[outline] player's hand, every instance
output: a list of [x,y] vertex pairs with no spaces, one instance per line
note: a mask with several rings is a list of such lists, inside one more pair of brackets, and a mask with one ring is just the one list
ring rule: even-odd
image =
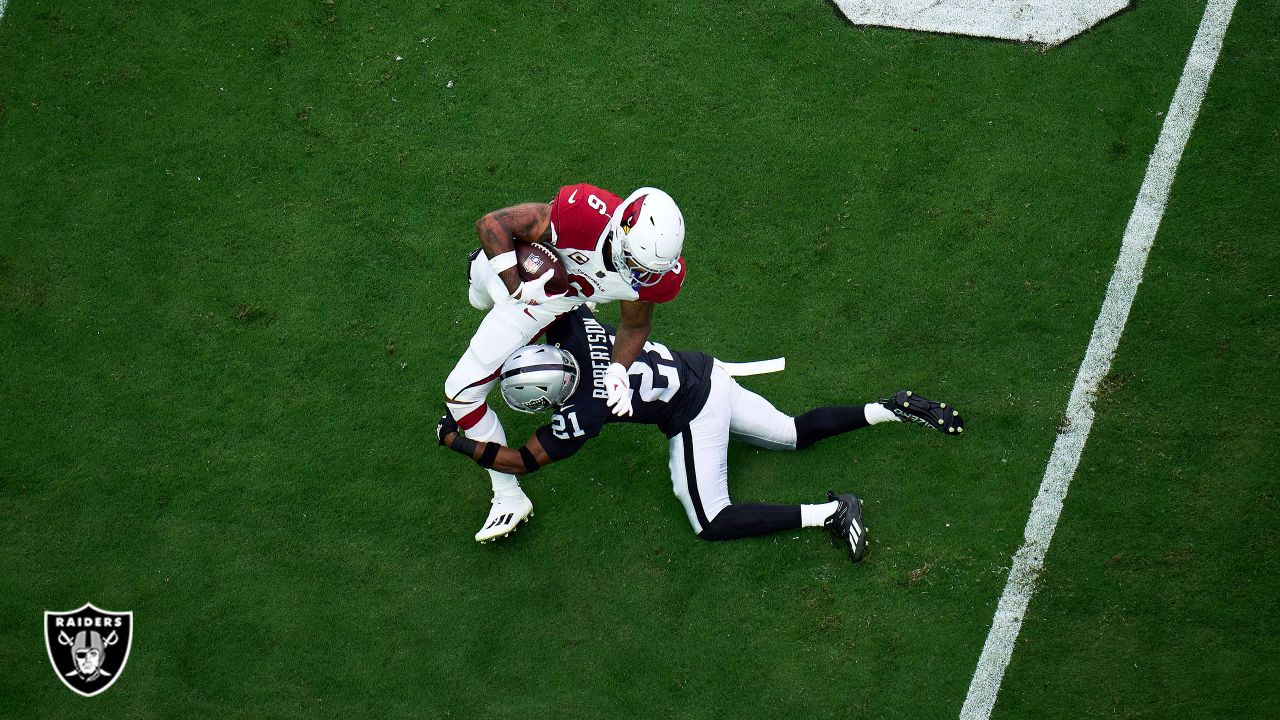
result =
[[614,362],[608,367],[603,377],[605,387],[607,394],[607,404],[616,416],[629,416],[633,414],[630,383],[626,368],[622,364]]
[[549,269],[534,280],[522,282],[512,294],[512,298],[517,302],[532,305],[538,305],[553,299],[563,297],[563,293],[548,295],[545,290],[545,286],[554,274],[554,269]]
[[446,438],[450,435],[458,432],[458,425],[447,408],[438,422],[436,429],[438,444],[442,446],[449,446]]

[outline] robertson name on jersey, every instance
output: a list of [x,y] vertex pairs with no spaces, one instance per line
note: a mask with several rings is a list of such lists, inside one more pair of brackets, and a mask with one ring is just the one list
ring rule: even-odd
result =
[[581,183],[562,187],[551,203],[551,244],[564,262],[569,276],[570,292],[589,301],[600,302],[612,300],[644,301],[657,303],[668,302],[676,297],[684,281],[686,270],[683,259],[656,284],[648,287],[634,287],[617,272],[612,255],[612,215],[621,203],[619,196],[589,184]]
[[681,432],[702,409],[709,394],[714,358],[695,351],[672,351],[662,344],[650,341],[628,370],[632,390],[633,415],[624,417],[614,415],[608,405],[603,376],[611,361],[615,329],[599,322],[587,308],[580,307],[559,317],[546,331],[546,340],[569,352],[579,364],[579,383],[572,396],[554,410],[551,422],[535,433],[551,460],[560,460],[573,454],[588,440],[598,435],[606,423],[623,422],[657,425],[669,438]]

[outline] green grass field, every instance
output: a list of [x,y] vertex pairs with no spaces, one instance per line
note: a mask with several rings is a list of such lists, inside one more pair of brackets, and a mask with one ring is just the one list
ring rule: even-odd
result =
[[[822,0],[712,3],[406,3],[323,0],[221,4],[10,0],[0,25],[0,718],[955,718],[961,707],[1113,268],[1129,214],[1205,5],[1199,0],[1146,0],[1058,49],[850,26]],[[1280,44],[1274,3],[1240,0],[1190,143],[993,718],[1280,718],[1280,549],[1278,543],[1280,292]],[[664,438],[655,428],[615,426],[577,456],[524,480],[538,514],[509,540],[484,546],[471,540],[488,510],[489,484],[481,470],[433,444],[444,378],[482,317],[467,305],[464,263],[479,215],[583,180],[623,193],[646,183],[666,188],[684,208],[690,276],[679,299],[656,312],[654,338],[735,361],[787,355],[788,371],[743,382],[787,411],[873,399],[904,386],[956,402],[968,419],[960,440],[905,427],[875,427],[792,454],[733,447],[730,484],[736,501],[810,502],[832,487],[865,496],[873,554],[856,567],[817,530],[725,543],[698,541],[671,491]],[[136,613],[128,668],[103,696],[81,699],[54,678],[44,647],[41,614],[86,603]],[[502,409],[509,436],[523,439],[539,422]]]

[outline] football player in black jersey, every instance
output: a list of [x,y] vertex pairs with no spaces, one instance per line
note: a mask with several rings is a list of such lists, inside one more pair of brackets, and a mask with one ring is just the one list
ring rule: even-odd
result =
[[858,495],[827,493],[827,502],[812,504],[733,504],[728,493],[727,447],[730,436],[770,449],[802,449],[821,439],[882,422],[908,420],[954,436],[963,432],[963,420],[953,407],[901,390],[891,398],[863,405],[822,407],[794,418],[779,411],[766,399],[740,386],[729,371],[732,366],[695,351],[672,351],[650,340],[630,368],[633,415],[620,417],[609,411],[603,377],[611,358],[614,329],[599,322],[586,306],[563,315],[545,331],[549,345],[530,345],[514,353],[501,368],[500,389],[509,406],[523,412],[554,411],[550,423],[538,429],[522,448],[513,449],[494,442],[477,442],[463,437],[447,411],[436,428],[439,443],[471,458],[484,467],[515,474],[527,473],[573,454],[611,422],[655,424],[669,437],[670,467],[674,492],[681,501],[696,533],[706,540],[727,540],[804,527],[826,527],[856,563],[867,553],[867,532]]

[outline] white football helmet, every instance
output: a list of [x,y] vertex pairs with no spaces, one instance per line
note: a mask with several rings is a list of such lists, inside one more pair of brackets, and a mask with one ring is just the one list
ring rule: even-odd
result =
[[683,216],[673,199],[664,191],[651,187],[642,187],[629,195],[616,209],[611,220],[613,225],[612,258],[617,269],[625,277],[629,274],[634,285],[647,287],[656,284],[662,276],[674,269],[680,260],[685,230]]
[[578,363],[570,353],[552,345],[529,345],[518,350],[505,361],[500,372],[500,393],[511,409],[526,413],[537,413],[563,403],[573,394],[577,387],[580,375]]

